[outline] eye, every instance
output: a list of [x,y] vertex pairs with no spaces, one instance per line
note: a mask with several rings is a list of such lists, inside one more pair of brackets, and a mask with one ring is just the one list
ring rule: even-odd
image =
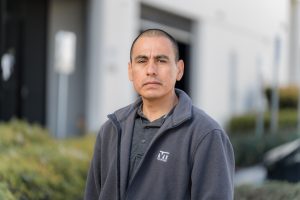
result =
[[159,63],[167,63],[169,60],[167,56],[161,55],[156,57],[156,62]]
[[138,60],[137,63],[145,63],[145,60]]
[[140,58],[135,61],[138,63],[145,63],[147,60],[144,58]]
[[159,58],[158,61],[160,63],[167,63],[167,60],[162,58]]

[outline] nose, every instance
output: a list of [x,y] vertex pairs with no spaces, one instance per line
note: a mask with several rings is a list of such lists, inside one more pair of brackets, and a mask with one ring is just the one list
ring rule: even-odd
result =
[[150,76],[157,75],[157,66],[154,61],[150,61],[148,64],[147,69],[147,75]]

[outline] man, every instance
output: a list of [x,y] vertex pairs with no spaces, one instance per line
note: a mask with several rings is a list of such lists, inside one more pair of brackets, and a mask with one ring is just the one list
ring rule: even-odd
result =
[[85,194],[85,200],[197,200],[226,200],[233,199],[234,156],[232,147],[227,135],[217,123],[201,110],[193,106],[190,98],[182,91],[174,88],[175,82],[181,80],[184,70],[184,63],[179,58],[178,47],[174,38],[164,31],[157,29],[150,29],[141,33],[133,42],[130,53],[130,61],[128,65],[128,75],[140,97],[136,102],[109,115],[109,119],[102,127],[97,137],[93,158],[88,176]]

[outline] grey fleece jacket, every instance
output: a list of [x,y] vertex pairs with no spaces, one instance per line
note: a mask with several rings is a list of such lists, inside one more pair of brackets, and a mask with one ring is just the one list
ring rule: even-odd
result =
[[109,115],[109,120],[104,123],[97,137],[93,157],[87,179],[85,194],[85,200],[229,200],[233,199],[233,194],[234,156],[232,146],[227,135],[219,125],[211,118],[201,110],[193,106],[189,97],[182,91],[176,89],[176,93],[179,97],[179,101],[172,115],[168,117],[153,139],[134,175],[130,183],[128,180],[129,160],[133,128],[136,111],[141,102],[140,99],[136,102]]

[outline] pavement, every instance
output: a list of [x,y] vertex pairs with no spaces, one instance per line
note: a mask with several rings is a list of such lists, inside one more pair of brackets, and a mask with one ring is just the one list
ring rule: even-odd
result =
[[263,183],[266,179],[267,171],[264,166],[260,165],[256,165],[249,167],[240,169],[236,171],[235,176],[234,182],[235,186],[243,185],[244,184],[248,184],[259,185]]

